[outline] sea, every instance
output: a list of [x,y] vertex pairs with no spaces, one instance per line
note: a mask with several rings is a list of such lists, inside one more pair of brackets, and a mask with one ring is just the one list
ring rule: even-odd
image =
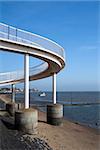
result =
[[[63,104],[64,108],[64,118],[75,123],[87,126],[93,128],[100,129],[100,92],[57,92],[57,103]],[[40,96],[41,92],[30,92],[30,105],[35,105],[39,107],[42,111],[46,111],[46,105],[52,103],[52,92],[50,92],[42,91],[45,92],[46,96]],[[22,93],[17,93],[16,96],[16,102],[24,102],[24,94]]]

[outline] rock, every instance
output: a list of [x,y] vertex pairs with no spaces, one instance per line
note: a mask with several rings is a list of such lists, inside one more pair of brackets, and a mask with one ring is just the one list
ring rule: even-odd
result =
[[46,141],[45,143],[45,141],[41,139],[36,137],[37,138],[32,138],[28,136],[26,138],[25,136],[23,137],[25,142],[26,142],[27,145],[30,145],[30,150],[53,150],[47,143]]

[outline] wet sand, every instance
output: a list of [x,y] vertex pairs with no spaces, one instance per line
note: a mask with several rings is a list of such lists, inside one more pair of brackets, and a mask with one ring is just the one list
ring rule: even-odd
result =
[[[45,115],[46,117],[46,114],[41,112],[40,111],[39,115],[42,116],[41,120],[42,119],[39,123],[39,137],[40,137],[44,139],[48,142],[50,146],[54,148],[54,150],[99,150],[100,146],[99,141],[100,143],[100,135],[98,131],[98,130],[86,127],[70,122],[66,120],[63,120],[63,125],[59,127],[50,125],[45,122],[46,120]],[[44,120],[43,120],[43,116],[44,116]]]

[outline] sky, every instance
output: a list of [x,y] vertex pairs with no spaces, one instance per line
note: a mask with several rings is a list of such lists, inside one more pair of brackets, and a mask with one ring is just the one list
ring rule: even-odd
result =
[[[100,91],[100,68],[99,70],[100,62],[100,40],[99,33],[100,35],[99,23],[100,7],[99,9],[100,3],[97,1],[19,1],[0,1],[0,22],[5,23],[12,26],[44,36],[55,41],[59,44],[65,49],[66,61],[66,66],[61,72],[57,74],[57,91]],[[0,72],[19,70],[23,69],[24,56],[19,54],[11,53],[0,51]],[[43,79],[36,81],[30,81],[30,87],[40,89],[38,90],[51,91],[52,89],[52,77],[48,77],[50,78]],[[30,56],[30,66],[35,65],[41,63],[41,60],[32,59]],[[18,84],[17,87],[22,87],[24,84]]]

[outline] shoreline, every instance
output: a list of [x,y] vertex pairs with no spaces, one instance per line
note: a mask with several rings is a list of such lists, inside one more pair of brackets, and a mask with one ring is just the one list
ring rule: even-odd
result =
[[[66,118],[64,115],[64,120],[71,122],[75,124],[76,124],[89,128],[91,128],[99,132],[100,132],[100,128],[97,128],[90,125],[88,125],[84,123],[70,119],[71,118]],[[3,101],[6,105],[6,103],[11,102],[11,93],[9,94],[0,94],[1,101]],[[46,113],[45,109],[44,111],[43,108],[46,108],[46,105],[42,105],[37,103],[38,104],[35,103],[33,104],[31,104],[30,107],[36,107],[37,110],[38,108],[38,110],[43,112]],[[64,104],[64,107],[68,106],[66,105]],[[78,105],[74,104],[72,105],[76,106]],[[69,107],[71,105],[68,104]],[[99,104],[99,103],[98,102],[98,104]],[[41,108],[42,108],[42,109],[41,109]]]
[[[65,121],[69,121],[68,122],[82,126],[88,128],[95,130],[96,132],[100,132],[100,129],[99,128],[95,128],[90,125],[87,125],[87,124],[76,121],[70,119],[65,117],[63,117],[64,122]],[[41,109],[40,108],[40,107],[36,107],[36,109],[37,109],[41,112],[43,112],[46,116],[46,111],[45,111]],[[41,107],[46,107],[47,106],[43,106]],[[33,107],[34,109],[34,106],[30,106]]]
[[[22,149],[17,149],[20,150],[24,150],[24,149],[26,145],[28,145],[26,149],[26,150],[30,147],[31,150],[36,144],[39,146],[41,145],[40,142],[45,143],[43,144],[49,148],[46,150],[81,150],[98,150],[100,147],[99,140],[100,142],[100,135],[97,129],[95,129],[85,126],[63,119],[63,125],[61,126],[56,126],[50,125],[46,123],[46,113],[39,110],[38,127],[38,134],[36,135],[30,135],[22,133],[16,130],[13,129],[11,125],[15,126],[14,125],[14,118],[9,116],[7,113],[8,112],[0,111],[0,125],[1,129],[0,130],[1,140],[1,144],[5,149],[0,149],[2,150],[6,150],[6,149],[11,150],[17,150],[15,147],[15,149],[11,149],[11,145],[14,144],[17,148],[17,145],[21,145],[23,147],[19,147]],[[3,121],[1,120],[3,120],[9,123],[9,127],[5,125]],[[37,150],[44,150],[42,144],[42,148],[40,149],[34,149]],[[7,142],[6,143],[6,148],[5,145],[5,141],[9,141]],[[12,141],[12,138],[14,138],[14,141]],[[25,141],[27,144],[25,145]],[[9,136],[11,135],[12,137]]]
[[[91,128],[85,127],[81,125],[70,122],[66,120],[63,120],[63,125],[61,126],[56,126],[50,125],[46,123],[46,113],[39,111],[38,128],[38,134],[34,135],[35,134],[31,135],[20,132],[14,129],[14,118],[7,115],[9,114],[5,113],[7,114],[2,114],[2,118],[0,113],[0,126],[1,124],[0,134],[2,137],[1,144],[2,142],[2,147],[5,147],[5,143],[3,139],[4,138],[6,137],[9,142],[7,143],[6,144],[6,148],[2,150],[6,150],[7,147],[8,150],[18,150],[15,148],[16,149],[12,149],[8,146],[12,145],[12,140],[10,140],[14,137],[10,138],[9,139],[10,135],[13,135],[16,140],[15,142],[14,140],[14,145],[17,146],[17,144],[21,142],[22,144],[22,149],[18,149],[20,150],[24,150],[25,142],[28,143],[30,139],[30,145],[28,146],[32,147],[30,149],[32,149],[33,146],[32,146],[31,141],[35,145],[34,140],[38,139],[40,141],[47,144],[49,148],[47,150],[50,148],[51,148],[50,150],[73,150],[73,149],[76,150],[98,150],[100,146],[99,142],[100,140],[100,135],[97,131],[97,130]],[[9,126],[8,126],[3,122],[8,122]],[[27,146],[26,150],[28,150],[29,147]],[[40,143],[38,141],[38,147]],[[34,150],[38,150],[40,149],[36,149]],[[40,150],[42,150],[41,148]],[[43,150],[45,150],[44,148]],[[43,148],[43,145],[42,146]]]

